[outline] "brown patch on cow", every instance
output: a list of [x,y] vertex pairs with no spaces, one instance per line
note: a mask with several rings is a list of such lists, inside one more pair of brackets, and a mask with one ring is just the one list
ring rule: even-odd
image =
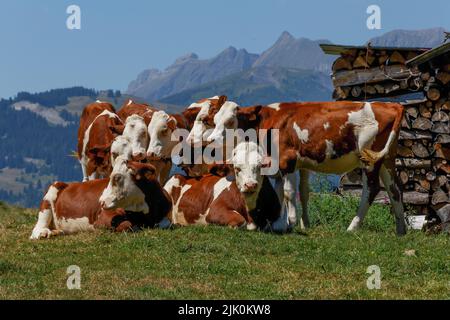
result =
[[158,110],[150,105],[146,104],[142,104],[133,102],[130,105],[128,100],[122,106],[120,110],[117,113],[117,114],[121,120],[125,123],[127,118],[132,115],[138,115],[144,118],[144,120],[147,126],[148,126],[151,120],[153,113]]

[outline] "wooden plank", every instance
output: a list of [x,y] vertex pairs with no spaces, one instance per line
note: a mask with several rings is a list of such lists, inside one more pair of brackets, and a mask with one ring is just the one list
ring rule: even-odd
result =
[[383,68],[377,67],[369,69],[363,69],[346,71],[339,71],[332,75],[333,83],[335,87],[342,86],[349,86],[366,83],[375,83],[391,79],[402,79],[407,78],[410,74],[409,69],[402,65],[394,65],[392,66],[384,66]]
[[411,192],[404,192],[403,195],[403,203],[407,204],[422,205],[428,205],[430,200],[430,197],[428,193],[422,193],[413,191]]

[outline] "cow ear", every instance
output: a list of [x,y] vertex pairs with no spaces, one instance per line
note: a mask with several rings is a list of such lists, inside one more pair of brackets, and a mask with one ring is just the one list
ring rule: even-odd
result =
[[171,115],[168,122],[168,126],[173,132],[177,127],[177,120],[172,116]]
[[125,127],[125,126],[121,124],[119,125],[112,125],[109,127],[112,132],[118,135],[122,135]]
[[218,105],[221,106],[227,101],[227,96],[225,95],[221,95],[219,98]]
[[257,110],[254,108],[237,108],[237,114],[238,118],[243,119],[249,121],[255,121],[257,118]]

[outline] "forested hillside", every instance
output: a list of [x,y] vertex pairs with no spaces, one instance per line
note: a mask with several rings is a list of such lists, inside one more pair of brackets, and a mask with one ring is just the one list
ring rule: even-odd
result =
[[[104,99],[115,99],[121,94],[110,90],[100,92],[79,87],[64,89],[58,89],[36,94],[21,92],[14,98],[0,100],[0,199],[12,203],[16,203],[26,206],[37,206],[42,198],[44,190],[51,180],[74,181],[81,180],[81,171],[77,159],[71,155],[76,149],[77,134],[79,119],[79,115],[68,111],[64,108],[73,97],[84,97],[83,101],[93,101],[100,96]],[[54,125],[41,115],[30,110],[12,108],[14,104],[25,101],[38,104],[41,109],[57,107],[59,115],[65,120],[66,125]]]

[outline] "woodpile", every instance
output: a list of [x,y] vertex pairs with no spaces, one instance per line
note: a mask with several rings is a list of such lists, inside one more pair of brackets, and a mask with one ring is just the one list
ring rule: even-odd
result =
[[[431,214],[430,209],[435,212],[450,201],[450,126],[449,122],[450,102],[450,96],[434,101],[430,99],[405,104],[405,116],[402,123],[402,130],[400,134],[398,145],[398,155],[396,161],[399,179],[404,191],[404,203],[413,206],[419,214]],[[439,92],[444,92],[443,88],[438,88]]]

